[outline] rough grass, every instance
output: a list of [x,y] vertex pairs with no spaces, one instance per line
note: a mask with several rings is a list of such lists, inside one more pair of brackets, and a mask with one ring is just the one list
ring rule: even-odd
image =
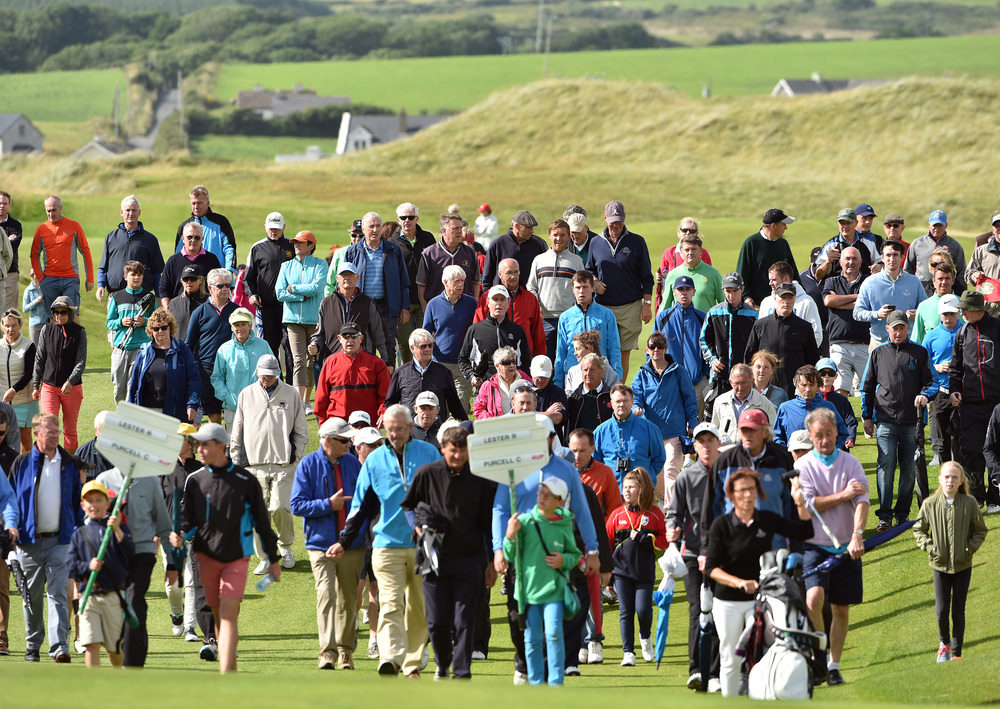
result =
[[302,154],[310,145],[319,145],[325,153],[332,155],[336,152],[337,138],[333,136],[326,138],[302,137],[269,137],[208,135],[192,141],[192,152],[202,158],[219,158],[227,160],[259,159],[273,161],[276,154]]
[[12,99],[5,105],[4,111],[24,114],[33,121],[78,122],[94,116],[109,117],[113,116],[113,105],[115,86],[121,87],[120,101],[124,110],[126,101],[125,82],[121,69],[106,69],[20,74],[4,74],[3,79],[4,92]]

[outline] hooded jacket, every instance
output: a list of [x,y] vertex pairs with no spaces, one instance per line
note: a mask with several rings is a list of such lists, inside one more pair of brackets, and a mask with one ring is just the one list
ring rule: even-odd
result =
[[[598,426],[594,432],[595,444],[594,457],[612,469],[620,486],[625,474],[635,467],[643,467],[648,471],[655,486],[658,476],[667,460],[661,432],[656,426],[646,418],[631,414],[623,421],[619,421],[613,416]],[[621,470],[616,464],[619,459],[628,461],[628,470]]]
[[634,393],[635,405],[643,410],[643,415],[659,429],[663,439],[684,436],[697,425],[699,416],[696,395],[687,371],[678,365],[670,356],[666,354],[667,366],[663,373],[657,373],[649,358],[640,368],[636,374],[631,385]]
[[499,348],[509,346],[515,350],[518,369],[527,369],[532,359],[530,345],[523,329],[508,317],[498,322],[490,315],[483,320],[475,323],[467,330],[459,358],[459,368],[465,378],[471,382],[473,378],[484,381],[497,373],[493,361],[493,354]]
[[[581,553],[576,544],[573,529],[573,513],[563,508],[555,509],[556,520],[549,520],[536,505],[522,520],[522,524],[517,534],[520,547],[518,573],[522,581],[516,585],[515,599],[527,605],[538,605],[562,601],[563,591],[568,573],[580,559]],[[562,565],[559,570],[551,568],[545,562],[546,550],[562,554]],[[515,559],[515,543],[504,535],[503,540],[504,557],[511,562]]]
[[579,305],[575,304],[558,317],[556,355],[554,365],[553,381],[563,382],[569,369],[578,363],[573,346],[573,337],[582,331],[597,330],[600,334],[601,355],[605,357],[620,379],[622,375],[621,346],[616,317],[612,311],[596,302],[592,301],[585,312]]

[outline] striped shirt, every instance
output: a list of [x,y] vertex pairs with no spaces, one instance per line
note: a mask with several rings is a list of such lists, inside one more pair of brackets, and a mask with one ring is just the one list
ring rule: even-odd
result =
[[362,291],[374,300],[382,300],[385,296],[383,266],[385,251],[381,241],[379,247],[373,250],[363,243],[363,252],[368,262],[365,272]]

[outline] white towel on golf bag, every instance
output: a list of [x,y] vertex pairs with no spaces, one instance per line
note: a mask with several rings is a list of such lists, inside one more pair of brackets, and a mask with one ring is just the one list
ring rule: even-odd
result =
[[748,681],[748,693],[751,699],[768,700],[778,699],[785,700],[806,700],[811,698],[809,683],[809,668],[807,659],[800,653],[786,647],[777,641],[767,651],[758,663],[750,669]]

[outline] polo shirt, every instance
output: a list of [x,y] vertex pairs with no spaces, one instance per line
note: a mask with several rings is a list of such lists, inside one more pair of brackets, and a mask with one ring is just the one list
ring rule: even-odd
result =
[[460,243],[454,252],[450,253],[440,241],[424,250],[421,256],[416,275],[416,283],[424,287],[424,300],[427,302],[443,292],[444,288],[442,280],[443,270],[450,265],[457,265],[462,268],[466,275],[463,292],[473,297],[475,285],[480,282],[480,274],[478,257],[474,249],[468,244]]
[[[853,308],[828,308],[828,318],[827,327],[830,343],[863,343],[867,344],[870,338],[870,323],[857,321],[854,317]],[[826,278],[822,292],[824,297],[829,294],[838,295],[845,295],[858,294],[866,277],[860,273],[858,277],[853,283],[848,282],[847,278],[841,275]]]

